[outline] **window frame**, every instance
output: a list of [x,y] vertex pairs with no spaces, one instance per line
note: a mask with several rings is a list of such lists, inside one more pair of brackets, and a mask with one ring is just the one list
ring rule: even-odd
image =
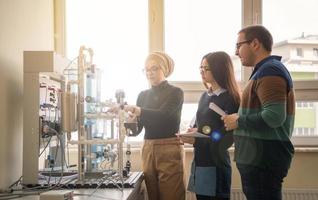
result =
[[[148,0],[149,28],[149,52],[156,51],[165,51],[164,24],[164,0]],[[65,0],[54,0],[54,19],[55,51],[61,55],[65,55],[65,49],[66,45],[65,40]],[[262,0],[242,0],[242,27],[254,24],[262,24]],[[301,101],[318,101],[318,80],[300,81],[294,81],[294,85],[296,100]],[[202,83],[197,81],[175,81],[170,83],[178,86],[184,90],[185,99],[184,103],[191,103],[198,102],[198,99],[204,90]],[[296,146],[318,146],[318,137],[293,137],[292,140]],[[252,69],[244,67],[241,68],[241,81],[240,83],[243,89],[249,77]]]

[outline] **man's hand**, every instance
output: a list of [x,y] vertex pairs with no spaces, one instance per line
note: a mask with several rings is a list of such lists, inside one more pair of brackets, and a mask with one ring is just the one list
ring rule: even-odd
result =
[[238,121],[239,115],[236,113],[229,115],[225,115],[220,118],[224,121],[224,124],[226,131],[234,130],[234,129],[238,128]]

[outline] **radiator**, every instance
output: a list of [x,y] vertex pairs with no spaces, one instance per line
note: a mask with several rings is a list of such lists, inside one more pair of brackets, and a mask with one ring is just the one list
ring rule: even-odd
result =
[[[318,200],[318,189],[286,189],[284,190],[283,191],[283,200]],[[246,200],[246,199],[241,189],[232,189],[231,194],[231,200]]]

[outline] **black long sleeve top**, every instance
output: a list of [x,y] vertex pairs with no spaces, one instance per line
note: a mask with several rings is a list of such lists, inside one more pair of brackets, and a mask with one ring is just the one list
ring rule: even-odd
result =
[[[203,93],[200,99],[196,115],[196,126],[200,132],[210,136],[210,138],[196,138],[194,145],[194,169],[191,176],[194,176],[194,185],[198,188],[204,188],[209,191],[215,190],[215,196],[223,198],[230,198],[231,184],[231,170],[230,157],[227,149],[233,144],[233,135],[232,131],[227,131],[225,130],[223,121],[221,120],[221,116],[209,108],[210,103],[212,102],[219,106],[223,110],[227,113],[230,114],[237,112],[239,105],[234,100],[227,90],[221,89],[218,91],[214,91],[213,94]],[[204,178],[209,177],[209,180]]]
[[207,92],[203,93],[199,102],[198,109],[196,115],[196,125],[198,129],[198,132],[204,133],[210,136],[211,139],[200,138],[196,138],[194,146],[195,148],[195,161],[197,166],[230,166],[230,161],[229,156],[227,150],[233,143],[233,132],[225,130],[223,122],[218,114],[209,108],[209,104],[212,102],[216,104],[223,110],[227,113],[230,114],[237,112],[239,105],[234,102],[234,100],[227,91],[217,95],[208,96]]
[[145,132],[144,139],[158,139],[176,137],[175,135],[179,130],[182,106],[184,98],[183,95],[183,91],[179,88],[171,85],[166,81],[162,81],[158,86],[154,86],[147,90],[141,92],[138,97],[136,105],[141,108],[141,114],[138,120],[138,134],[142,131],[143,127],[145,128]]

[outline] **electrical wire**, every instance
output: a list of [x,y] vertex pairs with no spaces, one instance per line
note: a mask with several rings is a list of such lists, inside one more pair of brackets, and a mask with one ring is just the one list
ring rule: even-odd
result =
[[50,143],[51,140],[53,136],[50,136],[50,137],[44,148],[41,152],[38,157],[40,157],[43,153],[43,151],[44,153],[46,149]]
[[18,180],[11,184],[8,188],[10,189],[14,186],[16,186],[21,182],[22,178],[22,176],[20,176]]
[[[65,158],[65,149],[63,140],[59,133],[55,129],[58,127],[51,128],[50,126],[50,131],[54,133],[57,137],[57,143],[56,150],[54,158],[55,161],[57,160],[57,156],[59,149],[61,152],[61,157],[62,169],[59,178],[55,178],[55,183],[52,187],[51,181],[52,177],[52,173],[56,164],[56,161],[54,164],[51,169],[49,177],[45,179],[47,179],[48,186],[43,186],[43,185],[35,187],[30,188],[22,184],[21,181],[23,177],[22,176],[16,181],[9,186],[9,193],[0,194],[0,200],[5,199],[12,199],[30,195],[37,195],[43,192],[57,188],[61,188],[63,187],[62,183],[69,183],[77,179],[77,175],[75,176],[65,178],[64,173],[64,164],[67,164]],[[46,120],[50,123],[52,119],[55,125],[60,122],[60,116],[58,104],[56,107],[52,108],[47,104],[48,99],[48,88],[46,85],[45,90],[45,98],[43,106],[44,114],[43,118],[48,119]],[[39,157],[44,153],[52,141],[53,134],[51,135],[43,149],[39,154]],[[77,57],[75,57],[68,65],[63,71],[70,70],[70,71],[73,69],[68,69]],[[39,134],[39,146],[40,144],[42,134]],[[22,189],[15,189],[20,186],[22,186]],[[69,161],[69,154],[68,156],[68,163]],[[40,150],[40,145],[39,148]],[[41,127],[42,130],[42,126]]]
[[[69,68],[72,64],[74,61],[75,60],[79,57],[77,56],[73,58],[64,69],[63,72],[64,74],[64,71],[69,70]],[[71,67],[70,69],[72,69]]]
[[69,159],[70,155],[69,148],[69,143],[66,144],[67,150],[67,160],[66,165],[67,163],[67,169],[70,165]]
[[58,133],[57,135],[56,135],[60,144],[61,152],[61,167],[62,167],[60,179],[57,185],[59,185],[61,182],[64,172],[64,156],[65,154],[63,146],[64,146],[63,143],[63,142],[60,136],[59,135]]
[[[50,174],[48,181],[48,186],[50,183],[50,181],[52,174],[53,171],[56,163],[55,161],[57,160],[57,155],[59,147],[60,140],[59,142],[59,139],[56,146],[56,150],[54,158],[54,165],[51,167]],[[55,131],[57,130],[51,129],[49,130],[52,130],[54,133],[54,130],[57,134],[55,135],[57,135],[59,134]]]
[[[44,105],[47,105],[47,95],[48,91],[48,87],[46,84],[45,97]],[[45,110],[45,117],[47,117],[47,112],[46,114],[47,110],[48,109],[44,108]]]
[[78,57],[77,55],[75,58],[73,58],[65,68],[63,71],[63,75],[69,76],[70,75],[77,75],[79,74],[74,74],[66,73],[67,70],[68,72],[71,71],[78,70],[75,68],[70,68],[70,67],[73,63]]

